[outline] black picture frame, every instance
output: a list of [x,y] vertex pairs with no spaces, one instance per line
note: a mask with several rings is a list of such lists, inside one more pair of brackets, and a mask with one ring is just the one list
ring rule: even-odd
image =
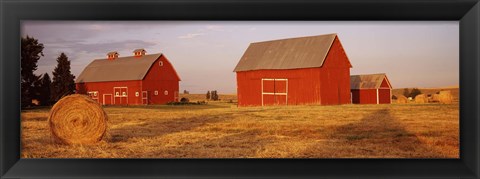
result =
[[[479,178],[480,165],[479,110],[480,12],[480,4],[478,0],[392,0],[388,1],[376,0],[326,0],[322,1],[316,0],[242,0],[182,0],[144,1],[122,0],[111,1],[103,0],[0,0],[0,56],[0,131],[0,178],[65,178],[69,177],[84,178],[186,178],[194,177],[214,178],[242,178],[246,177],[259,178],[325,178]],[[444,20],[459,21],[460,34],[460,159],[20,159],[20,43],[20,25],[22,20],[308,20],[387,20],[391,21],[408,20],[420,20],[431,21]]]

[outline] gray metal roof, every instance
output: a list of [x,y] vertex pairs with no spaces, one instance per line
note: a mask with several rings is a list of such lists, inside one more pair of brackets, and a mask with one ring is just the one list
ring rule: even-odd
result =
[[[351,89],[375,89],[380,88],[381,85],[384,79],[386,79],[386,74],[384,73],[380,73],[378,74],[370,74],[354,75],[350,76],[350,83]],[[388,80],[387,78],[387,83],[389,83]]]
[[265,69],[291,69],[302,68],[321,67],[337,34],[325,34],[325,35],[302,37],[251,43],[241,58],[233,72]]
[[124,57],[120,57],[113,60],[103,59],[98,59],[91,62],[81,73],[76,80],[76,83],[91,82],[119,81],[139,80],[143,80],[143,79],[149,70],[152,64],[163,54],[159,53],[157,54],[153,54],[145,55],[137,57],[133,56]]

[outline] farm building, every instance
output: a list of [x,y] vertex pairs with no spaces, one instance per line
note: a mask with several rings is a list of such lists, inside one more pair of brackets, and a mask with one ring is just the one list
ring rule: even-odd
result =
[[133,56],[122,57],[116,52],[109,52],[106,59],[98,59],[91,62],[82,72],[76,80],[76,85],[77,93],[84,94],[88,94],[93,99],[104,105],[129,105],[152,104],[163,104],[174,101],[178,101],[179,82],[180,78],[173,66],[165,56],[160,53],[147,55],[145,50],[141,49],[136,49]]
[[352,95],[352,103],[357,104],[391,104],[391,91],[392,87],[386,75],[387,74],[374,74],[358,75],[354,75],[350,77],[350,84]]
[[251,43],[241,58],[234,70],[237,80],[238,106],[288,105],[315,104],[329,105],[330,104],[345,104],[350,103],[350,86],[349,82],[351,64],[344,50],[337,34],[328,34],[324,35],[312,36],[268,41]]

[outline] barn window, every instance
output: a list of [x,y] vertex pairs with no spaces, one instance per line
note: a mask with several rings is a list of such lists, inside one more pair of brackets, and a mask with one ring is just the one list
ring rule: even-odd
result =
[[136,92],[135,95],[137,98],[139,96],[139,92]]
[[164,95],[168,95],[168,91],[166,89],[164,92]]
[[163,61],[159,61],[159,66],[163,66]]
[[158,91],[154,91],[154,95],[158,95]]
[[89,91],[91,92],[87,92],[89,96],[90,97],[94,99],[97,99],[98,93],[97,91]]
[[116,91],[115,96],[119,96],[119,92],[117,92]]
[[122,96],[127,96],[126,92],[122,92]]

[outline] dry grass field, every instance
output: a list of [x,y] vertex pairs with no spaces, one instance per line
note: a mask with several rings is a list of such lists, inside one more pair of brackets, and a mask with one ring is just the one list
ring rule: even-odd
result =
[[[96,145],[81,145],[71,146],[52,143],[47,123],[48,108],[22,111],[22,145],[21,157],[26,158],[459,158],[459,104],[399,104],[381,105],[289,106],[236,108],[235,95],[220,95],[221,101],[209,102],[204,105],[181,105],[177,106],[161,105],[121,107],[110,106],[104,108],[109,116],[109,127],[108,136]],[[183,95],[192,101],[204,99],[204,95]]]

